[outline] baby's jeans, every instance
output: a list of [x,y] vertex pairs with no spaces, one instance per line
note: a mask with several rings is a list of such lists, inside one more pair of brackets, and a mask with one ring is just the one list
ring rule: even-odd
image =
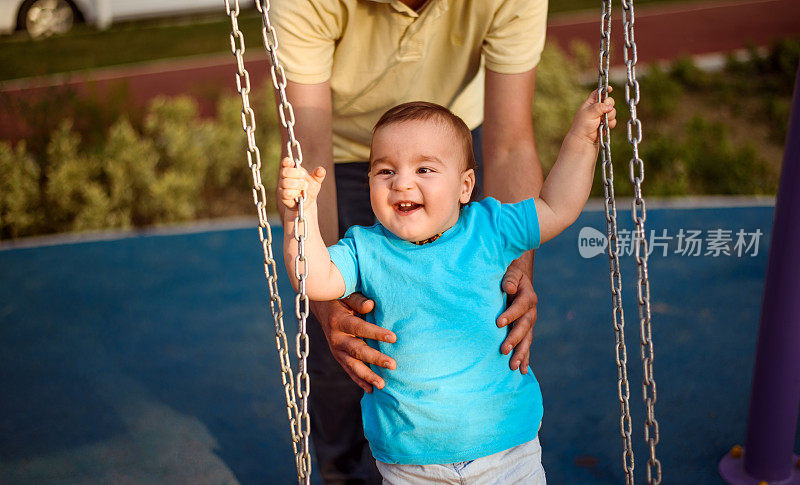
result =
[[413,485],[433,483],[438,484],[471,485],[510,485],[514,484],[535,485],[546,485],[545,473],[541,463],[541,446],[537,435],[536,439],[501,452],[469,461],[448,464],[416,465],[386,464],[380,461],[375,461],[383,479],[383,485]]

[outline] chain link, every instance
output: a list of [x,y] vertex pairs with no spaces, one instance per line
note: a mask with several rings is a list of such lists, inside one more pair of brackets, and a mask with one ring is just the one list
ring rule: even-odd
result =
[[[617,216],[613,180],[613,167],[611,159],[610,132],[607,115],[604,115],[599,129],[599,138],[602,174],[604,186],[604,206],[608,237],[610,276],[613,309],[612,313],[615,342],[615,354],[618,378],[617,388],[620,407],[620,433],[623,440],[623,461],[626,485],[634,485],[634,459],[632,443],[632,422],[630,412],[630,393],[627,372],[627,351],[625,343],[625,325],[622,301],[622,286],[619,257],[619,240],[617,230]],[[601,45],[599,59],[598,101],[604,101],[608,95],[609,82],[611,26],[611,0],[602,0],[601,32]]]
[[[310,484],[311,462],[309,449],[310,419],[308,411],[308,400],[310,392],[310,380],[307,370],[307,360],[309,345],[306,324],[309,302],[304,288],[308,270],[299,271],[301,263],[305,261],[304,252],[305,224],[302,207],[306,194],[299,200],[300,208],[294,227],[304,227],[302,236],[295,232],[300,251],[295,263],[295,269],[301,286],[295,304],[298,321],[298,333],[296,339],[296,350],[299,360],[299,371],[295,380],[288,351],[288,341],[283,322],[283,311],[277,283],[277,266],[272,249],[272,235],[267,216],[267,203],[266,192],[261,179],[261,156],[255,138],[255,114],[250,104],[250,77],[244,65],[245,41],[238,24],[240,9],[239,0],[224,0],[227,14],[231,21],[230,45],[232,54],[236,57],[236,88],[242,99],[241,122],[247,138],[247,159],[253,178],[253,198],[258,214],[259,223],[258,232],[263,251],[265,272],[269,295],[286,404],[299,483]],[[286,79],[277,57],[277,37],[268,17],[269,0],[256,0],[256,7],[262,15],[262,37],[271,61],[271,74],[275,88],[279,93],[281,102],[279,110],[282,123],[289,133],[290,141],[286,147],[292,160],[298,168],[303,161],[299,143],[294,136],[294,113],[285,93]],[[298,408],[298,397],[302,404]]]
[[[296,455],[299,483],[310,483],[311,468],[310,447],[310,417],[308,409],[310,390],[310,381],[307,362],[309,351],[309,343],[307,331],[307,320],[309,313],[309,300],[306,293],[306,280],[308,276],[305,255],[305,240],[307,236],[307,227],[304,215],[304,207],[306,196],[305,190],[297,200],[298,212],[294,222],[294,237],[298,244],[298,254],[295,259],[295,271],[299,284],[295,302],[295,312],[298,322],[298,329],[295,345],[299,366],[297,377],[297,396],[300,401],[300,407],[296,422],[296,433],[301,443],[301,447]],[[300,168],[303,160],[301,146],[294,133],[295,115],[285,90],[288,82],[277,54],[278,42],[276,31],[269,18],[270,0],[256,0],[256,8],[261,13],[262,23],[262,41],[270,60],[270,72],[274,88],[280,100],[278,108],[281,122],[288,134],[287,153],[296,167]]]
[[633,154],[629,164],[629,176],[634,188],[634,195],[632,203],[632,217],[635,224],[635,238],[634,249],[637,268],[637,299],[641,337],[640,344],[643,367],[643,395],[646,411],[644,436],[649,448],[649,458],[647,462],[647,482],[651,485],[659,485],[662,479],[661,464],[656,457],[656,446],[660,439],[658,422],[655,417],[654,407],[657,399],[656,385],[653,375],[654,348],[652,339],[649,278],[647,265],[649,252],[645,228],[646,208],[641,185],[644,178],[644,164],[639,155],[638,145],[642,140],[642,125],[637,116],[636,106],[640,98],[640,90],[636,75],[637,50],[634,35],[634,24],[635,20],[633,0],[623,0],[624,55],[627,77],[625,92],[630,115],[627,127],[627,138],[633,149]]

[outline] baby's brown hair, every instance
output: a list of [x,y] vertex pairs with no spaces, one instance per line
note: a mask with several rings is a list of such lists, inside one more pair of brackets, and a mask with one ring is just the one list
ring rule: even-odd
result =
[[[382,127],[407,121],[423,121],[434,120],[438,122],[442,122],[452,130],[458,139],[465,157],[465,170],[471,169],[476,171],[476,164],[473,149],[471,131],[462,119],[443,106],[434,103],[421,101],[414,101],[401,104],[394,107],[385,112],[378,121],[373,129],[373,136]],[[372,158],[370,153],[370,166]]]

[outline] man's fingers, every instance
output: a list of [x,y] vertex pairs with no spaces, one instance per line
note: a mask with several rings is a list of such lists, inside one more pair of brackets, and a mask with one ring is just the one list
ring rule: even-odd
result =
[[395,343],[397,339],[394,333],[386,329],[368,322],[354,315],[350,315],[340,320],[337,324],[337,329],[347,334],[364,339],[371,339],[391,343]]
[[536,314],[536,310],[534,309],[527,312],[523,315],[511,325],[511,329],[508,334],[501,347],[501,351],[504,355],[510,353],[513,348],[517,347],[520,342],[525,338],[527,334],[531,332],[534,324]]
[[511,301],[511,305],[498,317],[497,323],[498,327],[504,327],[520,318],[532,309],[535,311],[535,305],[527,298],[523,296],[518,296]]
[[372,364],[392,370],[396,368],[396,362],[391,358],[367,345],[364,341],[358,338],[347,336],[336,343],[337,350],[343,351],[352,357],[367,364]]
[[516,320],[527,312],[531,311],[531,309],[535,311],[538,300],[531,281],[523,272],[523,277],[518,280],[517,290],[515,295],[510,299],[511,303],[509,307],[498,317],[497,322],[498,327],[503,327]]
[[348,306],[356,312],[362,314],[366,314],[373,310],[374,306],[374,302],[366,297],[360,293],[353,293],[342,300],[348,305]]
[[507,270],[502,280],[502,290],[509,294],[514,294],[516,293],[521,280],[524,276],[524,272],[518,268],[514,266],[510,266]]
[[344,352],[337,352],[336,358],[340,363],[352,380],[368,393],[372,392],[374,386],[381,389],[385,386],[385,382],[366,365],[362,362],[353,358]]
[[312,303],[312,307],[322,327],[331,351],[334,357],[354,382],[367,392],[372,392],[372,386],[376,385],[382,388],[385,382],[365,364],[373,364],[393,369],[397,367],[395,361],[376,350],[371,348],[359,338],[352,335],[357,334],[364,334],[374,337],[384,334],[388,331],[367,322],[352,314],[352,310],[341,300],[337,300],[330,302],[318,302]]
[[389,343],[394,343],[397,339],[396,335],[392,332],[379,326],[372,324],[352,313],[353,312],[360,314],[369,313],[374,307],[374,302],[368,299],[359,293],[354,293],[340,301],[343,308],[349,308],[350,312],[344,312],[331,321],[331,326],[337,330],[357,337],[377,340]]
[[528,366],[530,357],[530,348],[533,338],[532,328],[516,346],[511,358],[509,366],[513,370],[519,369],[522,374],[526,374],[528,370]]

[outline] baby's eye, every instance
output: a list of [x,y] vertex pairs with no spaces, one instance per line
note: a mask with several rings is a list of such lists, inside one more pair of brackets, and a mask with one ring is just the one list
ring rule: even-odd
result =
[[435,171],[431,168],[427,167],[421,167],[417,169],[417,173],[423,174],[432,173]]
[[380,169],[376,171],[376,174],[379,175],[390,175],[394,173],[392,170],[384,168],[385,169]]

